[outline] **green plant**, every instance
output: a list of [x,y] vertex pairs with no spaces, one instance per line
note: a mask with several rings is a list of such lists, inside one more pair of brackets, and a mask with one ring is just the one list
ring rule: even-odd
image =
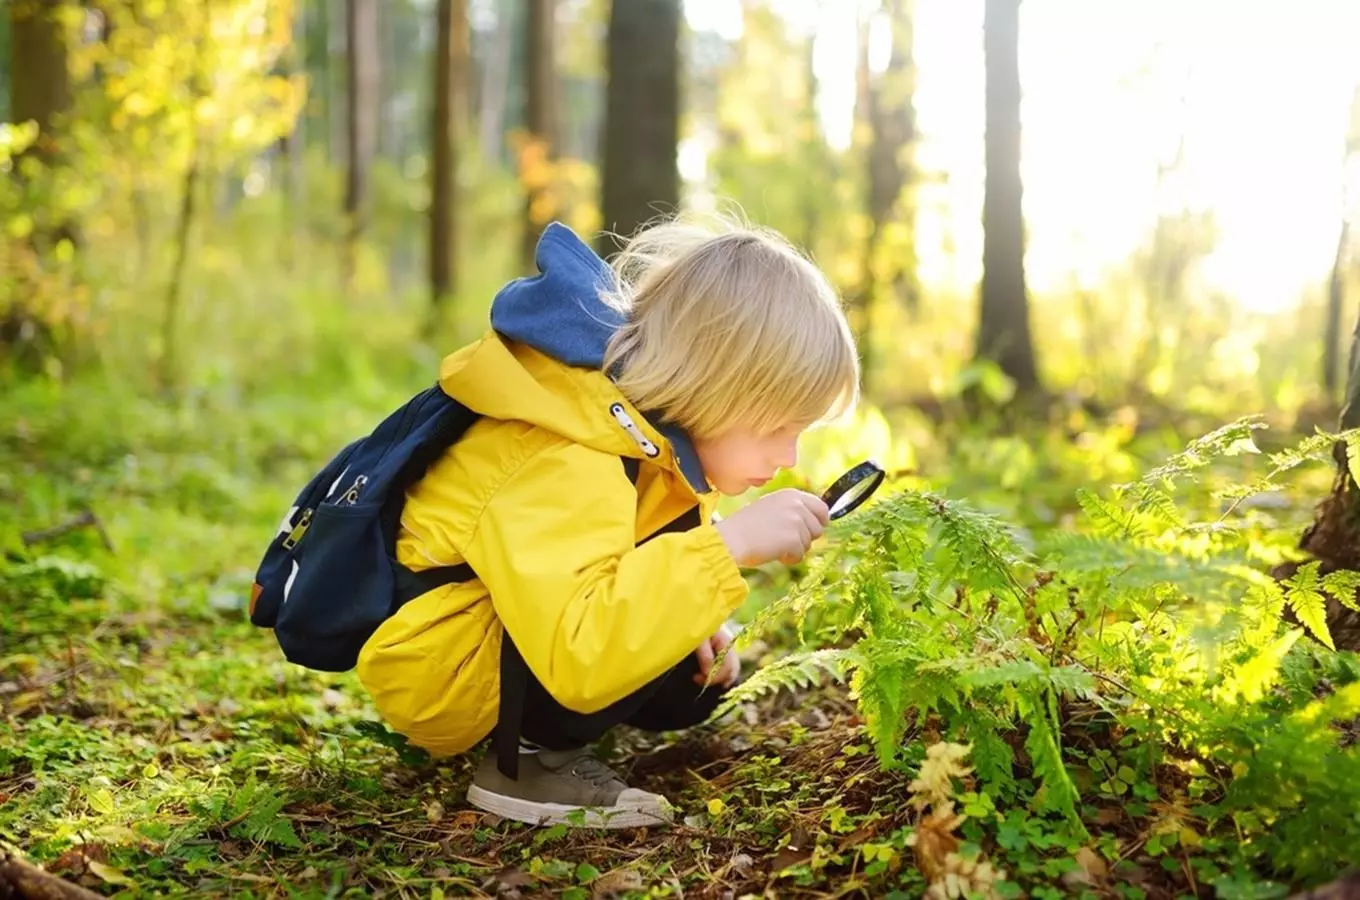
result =
[[[1030,553],[1006,521],[924,489],[901,491],[838,526],[833,543],[787,596],[762,612],[744,641],[787,614],[802,622],[814,607],[824,613],[810,646],[753,675],[730,699],[729,706],[782,687],[804,685],[823,671],[847,676],[882,765],[896,769],[921,757],[921,738],[969,743],[979,785],[996,808],[1058,818],[1060,833],[1087,840],[1093,809],[1127,802],[1142,815],[1146,854],[1224,834],[1238,838],[1229,858],[1258,875],[1315,880],[1339,870],[1360,834],[1360,754],[1342,724],[1360,714],[1360,687],[1352,667],[1336,665],[1322,608],[1324,592],[1350,605],[1360,574],[1342,571],[1319,577],[1317,564],[1305,565],[1281,584],[1255,566],[1270,538],[1252,518],[1235,515],[1245,499],[1306,462],[1327,460],[1334,442],[1357,436],[1318,434],[1269,458],[1265,475],[1214,486],[1215,478],[1232,478],[1228,459],[1257,452],[1252,436],[1260,424],[1248,418],[1204,435],[1139,478],[1106,491],[1078,490],[1082,515],[1071,530],[1053,531]],[[1304,627],[1288,626],[1280,616],[1287,607]],[[1199,773],[1184,789],[1177,784],[1187,770]]]

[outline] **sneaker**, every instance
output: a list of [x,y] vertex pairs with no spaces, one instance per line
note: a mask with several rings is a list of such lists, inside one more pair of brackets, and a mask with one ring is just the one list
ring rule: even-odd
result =
[[498,768],[494,751],[487,753],[474,776],[467,798],[472,805],[505,818],[535,825],[578,824],[593,828],[625,828],[664,825],[673,821],[673,809],[663,796],[628,787],[617,774],[584,749],[560,751],[542,751],[519,754],[519,780],[509,780]]

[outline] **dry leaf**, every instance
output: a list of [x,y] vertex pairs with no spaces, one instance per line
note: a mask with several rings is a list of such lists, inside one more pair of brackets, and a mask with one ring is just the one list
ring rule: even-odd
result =
[[644,887],[644,882],[641,875],[634,869],[626,868],[619,868],[602,875],[591,883],[592,896],[593,900],[601,900],[614,897],[636,891],[641,891]]
[[1062,881],[1069,886],[1080,884],[1094,886],[1104,881],[1108,875],[1109,870],[1106,861],[1098,854],[1088,847],[1081,847],[1074,856],[1077,867],[1063,874]]

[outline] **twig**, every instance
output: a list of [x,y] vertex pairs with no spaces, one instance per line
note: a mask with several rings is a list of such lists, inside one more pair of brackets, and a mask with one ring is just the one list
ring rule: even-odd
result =
[[12,896],[18,900],[99,900],[100,895],[47,872],[15,856],[7,853],[0,857],[0,896]]
[[87,509],[66,521],[50,527],[22,533],[21,539],[25,547],[55,539],[82,528],[94,527],[105,549],[112,553],[114,549],[112,542],[98,517],[91,510]]

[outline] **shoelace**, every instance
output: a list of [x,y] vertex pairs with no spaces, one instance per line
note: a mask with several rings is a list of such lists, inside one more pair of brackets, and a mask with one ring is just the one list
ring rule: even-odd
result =
[[570,769],[571,773],[595,786],[605,786],[611,782],[619,780],[619,775],[599,760],[588,754],[584,754],[571,762]]

